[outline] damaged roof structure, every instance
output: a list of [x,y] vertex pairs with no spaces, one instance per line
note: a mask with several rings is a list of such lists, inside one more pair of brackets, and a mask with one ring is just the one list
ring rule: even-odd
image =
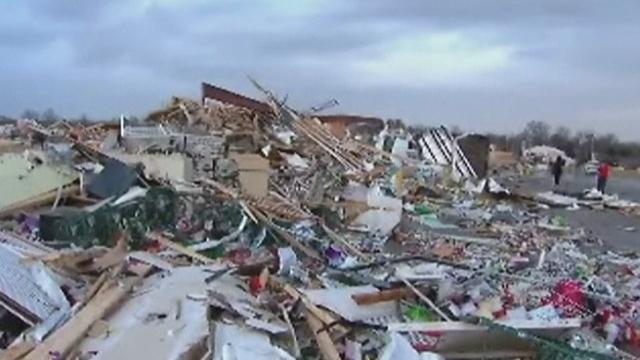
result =
[[20,153],[12,146],[0,154],[0,175],[16,191],[0,196],[0,358],[13,360],[72,359],[135,359],[146,358],[190,360],[291,359],[355,360],[376,359],[632,359],[640,341],[638,256],[596,250],[600,241],[566,225],[562,219],[540,212],[543,207],[606,207],[615,211],[635,212],[638,204],[612,197],[574,199],[553,194],[528,194],[513,192],[488,175],[489,144],[485,136],[474,134],[453,135],[443,125],[413,130],[399,122],[355,115],[327,115],[295,109],[253,80],[260,95],[258,100],[203,82],[201,102],[174,96],[164,108],[151,112],[144,124],[131,124],[123,117],[118,126],[57,124],[51,129],[30,121],[22,132]]

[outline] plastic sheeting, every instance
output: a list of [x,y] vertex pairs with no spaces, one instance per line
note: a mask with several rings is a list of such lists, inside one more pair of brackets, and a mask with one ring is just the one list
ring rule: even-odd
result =
[[293,360],[296,359],[283,350],[272,345],[269,338],[266,334],[243,327],[229,324],[217,323],[215,327],[214,341],[215,345],[214,348],[213,360],[242,360],[246,359],[257,360]]
[[388,235],[401,221],[403,203],[401,199],[396,198],[384,195],[380,187],[374,187],[369,189],[361,185],[353,185],[345,191],[344,197],[349,200],[365,202],[371,210],[368,210],[359,215],[350,225],[360,227],[371,233],[376,233],[384,235]]

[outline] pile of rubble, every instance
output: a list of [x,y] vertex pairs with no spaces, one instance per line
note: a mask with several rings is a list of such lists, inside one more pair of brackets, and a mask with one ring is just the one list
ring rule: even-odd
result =
[[266,101],[252,99],[203,83],[203,102],[174,98],[166,108],[151,113],[144,126],[132,126],[123,117],[118,124],[99,124],[89,127],[64,122],[47,127],[26,120],[2,132],[10,146],[0,148],[0,176],[6,189],[0,196],[0,342],[2,359],[276,359],[600,359],[635,358],[628,353],[640,344],[640,259],[634,255],[600,251],[597,239],[539,212],[540,203],[559,203],[553,196],[532,199],[512,193],[487,176],[488,140],[480,135],[453,136],[443,127],[410,129],[398,122],[358,116],[321,116],[312,111],[297,111],[257,84]]

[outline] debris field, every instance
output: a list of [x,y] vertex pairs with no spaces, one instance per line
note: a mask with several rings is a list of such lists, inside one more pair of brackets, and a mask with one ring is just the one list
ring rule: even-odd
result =
[[[255,99],[203,82],[201,102],[177,97],[141,122],[96,123],[89,126],[61,121],[47,127],[27,118],[2,128],[0,151],[0,360],[119,359],[232,360],[303,359],[344,360],[495,359],[634,359],[640,344],[640,259],[637,254],[613,252],[584,230],[571,228],[561,216],[550,216],[544,210],[558,208],[638,213],[638,204],[590,190],[578,197],[553,193],[519,193],[503,185],[499,171],[489,168],[490,143],[480,134],[452,134],[445,126],[411,127],[397,121],[354,115],[322,115],[336,100],[308,110],[293,109],[282,99],[252,79],[259,95]],[[532,165],[531,158],[508,165],[516,178]],[[544,148],[529,152],[536,158]]]

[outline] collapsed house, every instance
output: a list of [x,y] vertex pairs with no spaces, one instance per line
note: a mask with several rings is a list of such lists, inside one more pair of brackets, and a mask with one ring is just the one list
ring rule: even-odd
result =
[[[51,129],[29,122],[26,132],[40,134],[22,141],[28,151],[1,154],[0,174],[13,191],[0,195],[0,215],[4,220],[0,234],[0,328],[4,359],[280,359],[503,359],[508,358],[599,359],[632,358],[628,350],[638,345],[638,258],[629,254],[587,253],[580,247],[590,240],[578,229],[570,229],[556,217],[542,216],[531,207],[560,201],[557,197],[540,195],[536,200],[511,192],[487,176],[489,145],[485,137],[474,134],[454,136],[443,126],[412,130],[400,122],[350,115],[326,115],[297,111],[256,83],[261,101],[209,84],[202,84],[202,101],[174,97],[166,107],[150,113],[145,124],[97,124],[90,127],[60,123]],[[53,137],[66,146],[48,146]],[[636,204],[619,204],[624,209],[636,208]],[[573,200],[557,206],[574,206]]]

